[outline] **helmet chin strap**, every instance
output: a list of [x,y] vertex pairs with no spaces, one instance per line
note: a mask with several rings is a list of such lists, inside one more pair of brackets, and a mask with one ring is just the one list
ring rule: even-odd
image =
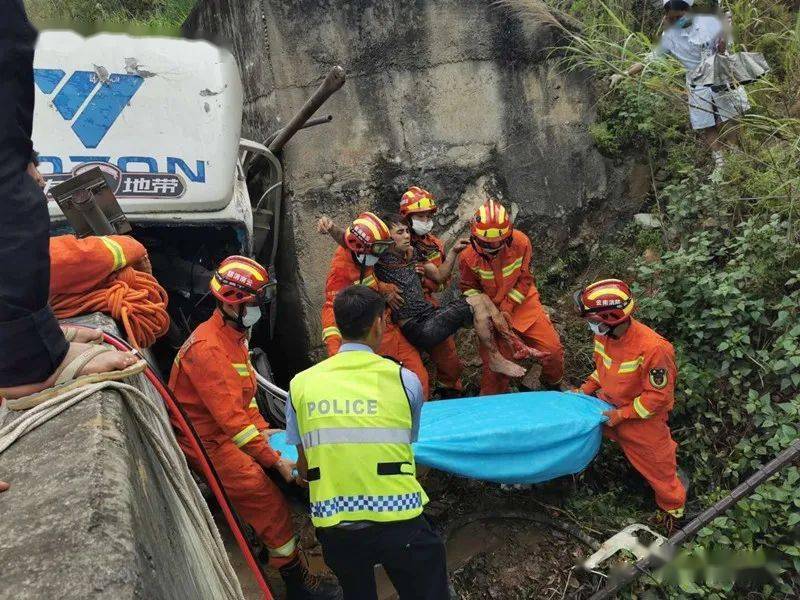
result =
[[618,329],[624,326],[630,322],[630,318],[610,328],[606,335],[614,339],[619,339],[619,335],[617,333]]
[[227,312],[220,307],[220,311],[223,316],[223,320],[229,322],[233,325],[238,329],[244,331],[248,329],[243,322],[243,318],[245,310],[245,305],[240,303],[237,307],[237,317],[235,318],[231,317]]

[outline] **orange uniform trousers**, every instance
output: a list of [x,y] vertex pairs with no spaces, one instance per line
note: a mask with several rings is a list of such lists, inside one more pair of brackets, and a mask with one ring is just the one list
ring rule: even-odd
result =
[[676,456],[677,444],[672,438],[665,414],[658,414],[648,419],[634,419],[626,420],[613,428],[605,427],[603,432],[606,437],[619,443],[621,449],[631,464],[645,479],[654,491],[656,503],[664,511],[671,512],[683,510],[686,500],[686,490],[677,476],[677,463]]
[[[227,496],[241,520],[252,526],[256,534],[265,544],[270,552],[270,565],[279,568],[293,561],[296,557],[294,529],[292,524],[290,508],[282,492],[257,462],[231,442],[225,442],[218,445],[214,443],[203,443],[207,454],[221,482]],[[180,444],[192,468],[198,473],[202,473],[197,460],[186,442],[179,439]],[[276,551],[286,555],[277,555]]]

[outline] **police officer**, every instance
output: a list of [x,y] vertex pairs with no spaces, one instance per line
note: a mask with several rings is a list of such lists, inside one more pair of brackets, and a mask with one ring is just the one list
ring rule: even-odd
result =
[[384,328],[385,301],[379,293],[365,286],[350,286],[337,295],[332,308],[344,342],[336,355],[293,377],[287,406],[287,442],[297,445],[299,477],[310,487],[311,514],[326,562],[339,579],[346,600],[377,600],[374,564],[382,564],[402,600],[443,600],[449,598],[444,544],[421,514],[428,499],[417,479],[411,443],[416,440],[424,395],[418,378],[412,372],[375,353],[380,346]]

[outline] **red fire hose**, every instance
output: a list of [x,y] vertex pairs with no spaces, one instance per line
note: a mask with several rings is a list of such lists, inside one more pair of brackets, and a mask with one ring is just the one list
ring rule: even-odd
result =
[[[265,600],[275,600],[266,581],[265,575],[243,533],[241,524],[232,507],[217,475],[196,433],[175,398],[152,367],[149,364],[144,373],[147,378],[161,396],[173,421],[188,441],[198,460],[206,480],[219,505],[240,549],[262,592]],[[113,335],[103,332],[104,342],[122,351],[133,351],[132,347],[125,341]]]

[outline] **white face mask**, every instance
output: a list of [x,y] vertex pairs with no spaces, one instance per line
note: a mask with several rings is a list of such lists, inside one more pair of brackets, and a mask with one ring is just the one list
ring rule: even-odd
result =
[[260,307],[256,306],[246,306],[241,318],[242,323],[245,327],[249,328],[253,326],[257,322],[258,322],[262,315]]
[[368,267],[373,266],[378,262],[379,258],[378,256],[371,255],[357,254],[356,259],[358,263]]
[[607,324],[592,321],[588,321],[588,327],[594,334],[603,336],[608,334],[611,328]]
[[412,225],[411,227],[415,234],[422,236],[429,234],[433,227],[433,221],[431,220],[423,221],[412,217],[411,221]]

